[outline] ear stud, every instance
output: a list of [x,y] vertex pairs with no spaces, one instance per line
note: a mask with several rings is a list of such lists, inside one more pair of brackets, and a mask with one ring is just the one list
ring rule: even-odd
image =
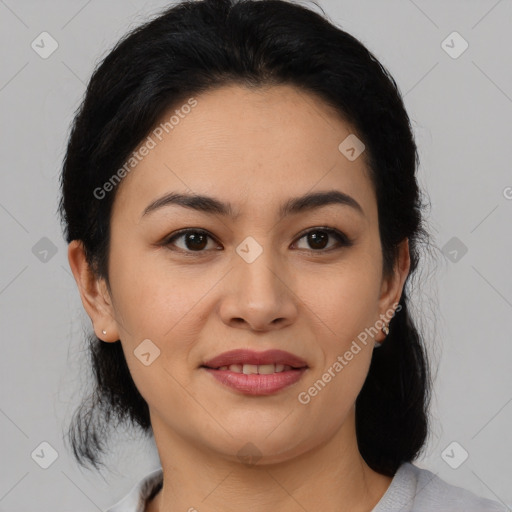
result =
[[[383,333],[387,336],[389,333],[389,329],[388,325],[385,324],[381,329]],[[378,348],[382,346],[382,342],[375,342],[374,344],[374,348]]]

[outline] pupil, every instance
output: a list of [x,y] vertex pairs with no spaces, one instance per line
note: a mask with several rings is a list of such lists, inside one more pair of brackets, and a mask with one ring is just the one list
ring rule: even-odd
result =
[[205,235],[200,233],[189,233],[186,237],[186,244],[188,249],[200,249],[204,248],[206,244],[204,243],[206,239]]
[[[322,249],[327,245],[323,242],[327,242],[328,237],[327,233],[321,231],[317,231],[317,232],[310,233],[308,236],[308,243],[314,248],[318,249]],[[320,247],[314,244],[318,244],[319,243]],[[320,233],[320,236],[318,236],[318,233]]]

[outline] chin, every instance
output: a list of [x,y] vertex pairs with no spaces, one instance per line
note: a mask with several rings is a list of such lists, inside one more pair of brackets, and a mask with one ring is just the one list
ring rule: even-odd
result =
[[274,427],[275,430],[254,428],[250,429],[246,429],[242,432],[233,429],[229,431],[233,437],[228,439],[224,436],[221,442],[211,446],[211,438],[204,440],[210,444],[211,448],[221,456],[233,461],[249,465],[260,465],[275,464],[285,462],[307,451],[309,447],[307,446],[308,440],[298,438],[298,432],[279,431]]

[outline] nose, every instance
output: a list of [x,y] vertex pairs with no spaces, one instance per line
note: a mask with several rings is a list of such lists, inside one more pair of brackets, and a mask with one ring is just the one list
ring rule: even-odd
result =
[[294,322],[298,316],[297,297],[290,287],[294,279],[290,275],[290,270],[283,265],[279,265],[270,250],[265,250],[253,261],[249,263],[237,255],[233,259],[234,267],[226,277],[226,292],[223,296],[219,311],[223,322],[231,327],[249,329],[255,331],[266,331],[284,328]]

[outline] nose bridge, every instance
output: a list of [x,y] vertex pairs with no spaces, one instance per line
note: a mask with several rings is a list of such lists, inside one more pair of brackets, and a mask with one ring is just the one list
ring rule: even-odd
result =
[[255,297],[259,297],[260,292],[265,294],[272,293],[276,294],[280,288],[279,280],[275,270],[277,261],[271,245],[270,236],[258,237],[262,244],[252,236],[247,236],[236,248],[236,252],[237,258],[235,258],[237,288],[245,287],[249,287],[249,295]]
[[236,253],[233,259],[233,268],[230,274],[231,281],[228,293],[224,296],[220,308],[220,313],[225,324],[240,328],[240,322],[256,331],[262,331],[288,325],[296,319],[297,309],[293,299],[293,293],[287,293],[286,278],[283,274],[283,268],[276,253],[271,247],[270,236],[259,236],[259,241],[252,237],[247,237],[236,248]]

